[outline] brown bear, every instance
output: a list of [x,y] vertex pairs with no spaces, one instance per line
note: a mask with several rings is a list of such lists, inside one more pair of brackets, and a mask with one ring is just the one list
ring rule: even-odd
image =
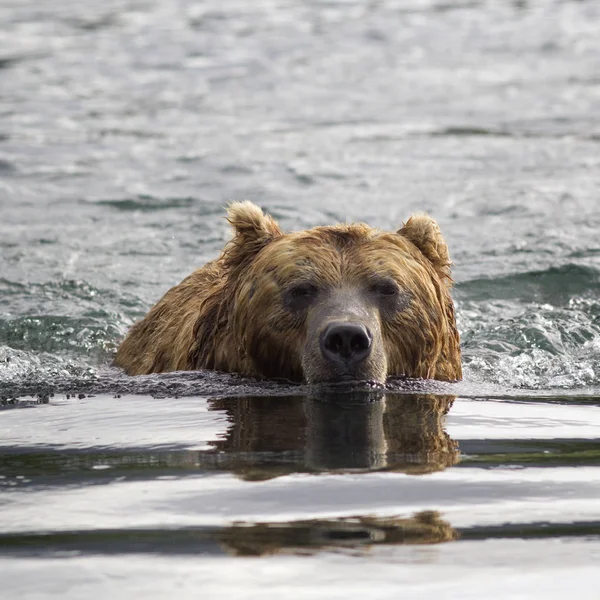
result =
[[116,353],[115,364],[132,375],[179,370],[213,369],[261,378],[276,378],[313,383],[349,381],[383,382],[389,377],[430,378],[449,381],[462,378],[459,339],[450,291],[452,284],[448,249],[436,222],[427,215],[414,215],[396,232],[384,232],[362,224],[343,224],[284,234],[274,219],[250,202],[231,203],[227,217],[235,233],[220,255],[167,292],[144,319],[134,325]]

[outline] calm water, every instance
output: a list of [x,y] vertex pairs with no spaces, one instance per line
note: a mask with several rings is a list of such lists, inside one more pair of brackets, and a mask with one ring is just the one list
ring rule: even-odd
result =
[[[257,2],[198,0],[113,0],[52,3],[0,0],[0,565],[4,597],[166,597],[263,597],[267,581],[275,597],[386,598],[401,591],[409,597],[564,597],[596,598],[600,575],[600,58],[600,4],[588,1],[268,0]],[[108,366],[123,333],[169,288],[217,253],[230,235],[222,215],[228,199],[254,199],[290,230],[347,220],[395,228],[414,211],[428,211],[439,220],[455,260],[456,300],[466,377],[460,385],[393,384],[383,393],[313,397],[310,390],[200,373],[128,378]]]

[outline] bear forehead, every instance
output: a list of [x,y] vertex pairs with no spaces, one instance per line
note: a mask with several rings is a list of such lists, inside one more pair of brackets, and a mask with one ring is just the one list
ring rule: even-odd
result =
[[323,280],[336,281],[367,277],[375,275],[398,277],[421,270],[424,261],[411,243],[398,234],[382,232],[362,224],[358,225],[320,227],[305,231],[282,235],[267,246],[257,258],[255,265],[262,272],[286,279],[308,276],[316,276]]

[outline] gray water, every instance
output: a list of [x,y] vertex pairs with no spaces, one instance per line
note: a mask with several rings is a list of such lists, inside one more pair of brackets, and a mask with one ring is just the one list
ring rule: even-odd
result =
[[[594,1],[274,0],[261,1],[115,0],[51,3],[5,0],[0,3],[0,404],[0,560],[6,597],[163,596],[177,587],[179,596],[258,598],[267,580],[278,597],[388,597],[400,590],[410,597],[528,597],[597,596],[599,548],[600,411],[600,5]],[[455,386],[416,383],[390,386],[385,398],[367,398],[363,407],[347,406],[341,394],[333,414],[306,390],[205,373],[126,378],[109,363],[126,330],[170,287],[218,253],[229,236],[222,209],[232,198],[255,200],[290,230],[343,221],[364,221],[381,228],[397,228],[412,212],[427,211],[439,221],[454,258],[455,294],[466,380]],[[457,396],[435,435],[454,444],[439,461],[383,426],[389,414],[411,410],[408,392]]]

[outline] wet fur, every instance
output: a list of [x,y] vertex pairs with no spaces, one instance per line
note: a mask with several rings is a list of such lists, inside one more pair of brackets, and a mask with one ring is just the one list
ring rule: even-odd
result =
[[392,276],[408,299],[402,310],[378,318],[386,365],[382,377],[399,376],[453,380],[461,379],[460,349],[451,296],[450,260],[447,246],[435,221],[426,215],[415,215],[396,233],[381,232],[363,224],[320,227],[307,231],[283,234],[276,222],[250,202],[231,204],[227,217],[236,233],[219,258],[199,269],[166,293],[143,320],[134,325],[118,350],[114,363],[132,375],[178,370],[212,369],[265,378],[277,377],[300,381],[305,378],[302,358],[306,342],[308,317],[286,310],[281,293],[293,282],[310,280],[330,289],[357,289],[375,275]]

